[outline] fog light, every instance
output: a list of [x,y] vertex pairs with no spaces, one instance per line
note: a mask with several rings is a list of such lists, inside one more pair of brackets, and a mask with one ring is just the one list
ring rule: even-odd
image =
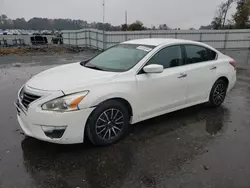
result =
[[46,136],[52,138],[61,138],[63,135],[67,127],[68,126],[41,126]]

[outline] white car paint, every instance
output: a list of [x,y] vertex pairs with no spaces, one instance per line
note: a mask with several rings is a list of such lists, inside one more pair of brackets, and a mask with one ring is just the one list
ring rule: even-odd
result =
[[[229,82],[228,91],[232,89],[236,81],[236,71],[229,63],[232,59],[213,48],[205,44],[192,41],[172,39],[143,39],[124,42],[124,44],[152,45],[156,47],[151,51],[132,68],[125,72],[110,72],[90,69],[82,66],[78,63],[64,65],[50,69],[39,74],[30,79],[22,88],[29,93],[41,96],[41,98],[31,103],[27,110],[21,102],[20,96],[21,88],[18,94],[18,100],[20,104],[17,107],[21,113],[18,116],[18,121],[26,135],[42,140],[55,143],[64,144],[80,143],[84,141],[84,133],[87,120],[97,105],[109,99],[116,98],[120,98],[126,100],[130,105],[132,109],[133,115],[131,119],[131,124],[135,123],[173,111],[208,101],[210,92],[213,85],[218,78],[223,77],[227,78]],[[213,61],[193,64],[164,69],[162,73],[158,73],[138,74],[145,64],[160,50],[166,47],[178,44],[193,44],[206,47],[216,52],[218,55],[217,59]],[[80,102],[78,111],[64,112],[47,111],[42,109],[42,105],[47,102],[62,96],[83,91],[89,91],[89,94]],[[41,126],[54,127],[66,126],[66,130],[62,137],[58,139],[47,137]],[[216,69],[212,68],[216,65]],[[188,76],[181,78],[184,75]]]
[[137,85],[137,94],[140,98],[140,100],[137,100],[136,106],[139,106],[139,114],[138,112],[139,119],[144,120],[158,114],[160,112],[180,106],[185,105],[186,101],[187,80],[177,78],[180,76],[180,72],[185,72],[185,66],[181,66],[175,69],[166,69],[160,74],[142,74],[136,75]]
[[91,69],[90,69],[83,67],[78,63],[73,63],[71,64],[63,65],[58,67],[52,68],[41,73],[32,78],[28,81],[26,85],[34,88],[38,88],[41,90],[54,91],[58,91],[62,90],[67,93],[69,93],[67,91],[71,92],[71,91],[83,86],[88,87],[88,85],[95,85],[99,83],[104,84],[102,83],[108,82],[114,78],[118,73],[114,72],[98,71]]

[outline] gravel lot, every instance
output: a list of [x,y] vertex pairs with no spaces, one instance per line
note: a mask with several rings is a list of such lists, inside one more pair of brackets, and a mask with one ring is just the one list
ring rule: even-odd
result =
[[137,124],[132,128],[131,133],[127,138],[112,146],[100,148],[95,147],[88,143],[77,145],[64,146],[46,143],[30,138],[25,138],[16,120],[16,111],[13,104],[16,99],[16,94],[19,88],[32,76],[41,71],[58,65],[82,60],[92,56],[94,52],[85,52],[78,54],[66,54],[50,56],[8,56],[0,57],[0,128],[0,188],[77,188],[113,188],[120,187],[124,188],[135,187],[146,188],[151,187],[184,188],[223,188],[249,188],[250,184],[250,108],[250,70],[246,67],[250,66],[249,51],[226,51],[236,59],[240,66],[247,69],[238,69],[238,79],[236,87],[229,93],[223,106],[217,109],[212,109],[205,105],[200,105],[172,113]]

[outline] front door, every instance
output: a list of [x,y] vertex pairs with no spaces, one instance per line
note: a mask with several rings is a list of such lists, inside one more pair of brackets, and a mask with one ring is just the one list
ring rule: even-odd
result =
[[183,67],[182,48],[178,45],[167,47],[161,50],[154,56],[149,61],[146,65],[153,64],[158,64],[163,65],[164,69],[163,73],[147,73],[141,72],[136,76],[137,82],[137,104],[139,115],[140,120],[148,119],[148,118],[164,114],[165,113],[170,110],[183,105],[186,103],[187,91],[187,79],[185,71],[185,65]]

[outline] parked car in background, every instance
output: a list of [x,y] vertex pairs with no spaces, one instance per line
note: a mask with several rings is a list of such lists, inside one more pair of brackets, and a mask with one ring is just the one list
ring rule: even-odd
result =
[[129,125],[174,111],[202,103],[208,103],[213,107],[219,107],[223,102],[227,94],[234,86],[236,82],[236,68],[234,60],[208,45],[194,41],[171,39],[143,39],[124,42],[109,49],[87,61],[64,65],[47,70],[31,78],[18,92],[18,100],[16,104],[19,123],[26,135],[45,141],[62,144],[82,143],[86,136],[94,145],[109,145],[119,140],[128,133]]
[[32,35],[36,36],[40,36],[42,34],[40,33],[32,33]]
[[40,35],[36,35],[31,37],[30,38],[32,45],[41,45],[48,44],[48,41],[47,37]]
[[43,30],[42,32],[41,30],[42,35],[52,35],[52,31],[47,30]]
[[52,43],[55,44],[63,44],[63,39],[62,34],[57,34],[56,36],[52,37]]

